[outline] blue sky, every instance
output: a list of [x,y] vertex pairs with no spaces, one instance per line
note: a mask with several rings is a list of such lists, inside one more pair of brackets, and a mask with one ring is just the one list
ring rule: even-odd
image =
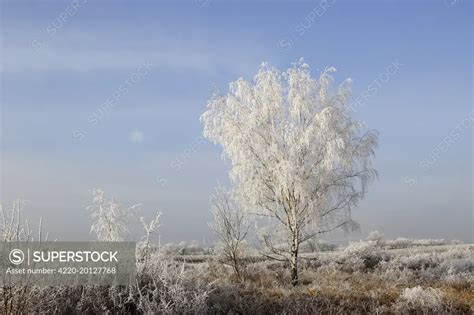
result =
[[[354,98],[378,82],[378,88],[357,109],[355,116],[380,132],[380,142],[375,161],[380,177],[353,215],[361,223],[362,232],[348,238],[361,238],[376,228],[392,238],[397,236],[473,240],[472,138],[472,33],[472,2],[463,0],[403,1],[329,1],[326,7],[318,1],[219,1],[213,0],[167,1],[78,1],[75,9],[69,1],[2,1],[1,132],[2,136],[1,201],[8,203],[21,194],[28,202],[24,213],[33,220],[43,216],[50,234],[60,239],[89,239],[88,214],[84,209],[90,202],[92,189],[99,186],[124,204],[143,203],[142,215],[149,218],[157,209],[163,212],[162,240],[213,239],[207,223],[210,219],[208,196],[218,181],[227,182],[226,166],[220,158],[220,148],[198,138],[203,130],[198,118],[205,109],[206,101],[215,89],[225,92],[229,82],[241,77],[251,79],[263,60],[283,70],[303,57],[316,75],[327,66],[337,67],[336,84],[348,77],[353,79]],[[103,113],[100,107],[126,83],[129,90],[115,99],[113,108]],[[97,124],[90,123],[93,114],[104,114]],[[454,130],[458,130],[455,141],[444,140]],[[431,168],[420,167],[420,161],[432,160]],[[387,75],[387,68],[395,62],[398,70]],[[135,72],[150,64],[146,72],[138,78]],[[171,166],[177,158],[182,163],[179,171]],[[443,149],[432,159],[436,147]],[[77,131],[84,135],[79,141]]]

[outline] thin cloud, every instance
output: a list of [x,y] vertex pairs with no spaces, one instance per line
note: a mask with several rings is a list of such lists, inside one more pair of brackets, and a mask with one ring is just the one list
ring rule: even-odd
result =
[[[60,38],[38,37],[12,28],[8,40],[4,40],[3,49],[4,61],[0,69],[1,73],[14,74],[30,73],[32,71],[50,71],[86,72],[103,71],[124,71],[133,70],[138,65],[146,61],[152,63],[154,70],[169,70],[205,74],[215,74],[225,69],[242,73],[243,69],[253,69],[257,61],[241,56],[235,51],[233,43],[226,39],[221,39],[222,45],[217,47],[207,40],[195,41],[192,37],[176,39],[168,35],[158,34],[151,42],[137,36],[128,46],[123,46],[123,38],[107,37],[105,41],[99,41],[95,38],[85,38],[82,31],[68,31],[67,38]],[[39,49],[35,49],[32,41],[44,43]],[[80,49],[76,47],[86,47],[86,49]]]
[[144,133],[142,131],[134,130],[136,131],[132,131],[129,136],[130,141],[134,143],[143,143],[144,141]]

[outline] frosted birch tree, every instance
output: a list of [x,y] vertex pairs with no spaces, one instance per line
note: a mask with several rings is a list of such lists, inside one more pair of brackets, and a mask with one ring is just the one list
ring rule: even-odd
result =
[[223,147],[223,156],[231,163],[230,176],[235,184],[236,192],[249,212],[269,217],[276,221],[284,234],[287,246],[275,248],[271,254],[289,260],[291,268],[291,281],[294,286],[298,283],[298,252],[300,244],[320,234],[339,228],[352,227],[351,210],[366,194],[368,185],[377,175],[371,164],[377,142],[377,134],[353,118],[348,102],[351,94],[351,80],[347,79],[339,87],[333,87],[332,68],[326,68],[317,79],[311,77],[308,65],[300,61],[284,73],[263,63],[252,82],[241,79],[231,83],[227,95],[214,95],[208,102],[207,110],[201,117],[204,127],[204,136]]
[[128,223],[129,217],[137,212],[140,206],[139,203],[128,208],[124,208],[112,199],[106,197],[104,191],[100,189],[94,189],[93,194],[93,204],[85,209],[90,210],[92,219],[91,232],[95,232],[99,241],[110,242],[123,241],[128,231]]

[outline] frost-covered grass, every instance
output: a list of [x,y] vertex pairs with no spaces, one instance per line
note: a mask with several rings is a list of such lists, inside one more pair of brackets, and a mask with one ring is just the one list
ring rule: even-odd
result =
[[422,247],[416,246],[403,249],[382,249],[373,242],[357,242],[335,251],[302,254],[300,285],[295,288],[288,285],[290,274],[287,263],[270,260],[257,256],[247,257],[247,279],[245,283],[237,283],[232,279],[230,271],[217,264],[211,256],[207,255],[171,256],[180,261],[188,261],[190,269],[195,269],[194,275],[199,279],[205,278],[214,288],[209,297],[213,309],[218,309],[223,311],[238,310],[242,313],[255,311],[273,313],[317,313],[323,311],[361,313],[370,312],[393,313],[405,313],[410,312],[431,313],[448,312],[469,313],[474,310],[474,245],[449,245]]
[[[474,244],[459,245],[437,240],[385,240],[380,232],[372,232],[366,241],[354,242],[345,247],[337,247],[326,242],[313,240],[301,247],[299,270],[299,285],[291,286],[290,262],[271,260],[260,254],[258,249],[245,246],[238,259],[242,265],[241,274],[236,274],[231,265],[224,263],[220,247],[204,248],[196,242],[183,242],[154,248],[150,239],[160,226],[160,214],[150,221],[141,220],[145,234],[143,240],[137,244],[137,267],[138,273],[134,282],[127,286],[73,286],[55,287],[23,286],[4,286],[0,288],[0,314],[48,313],[71,314],[100,314],[104,313],[143,314],[294,314],[337,313],[472,313],[474,309]],[[108,240],[122,239],[127,230],[125,209],[99,194],[94,200],[99,205],[92,209],[94,213],[95,231],[98,237]],[[19,222],[22,203],[18,200],[10,210],[2,208],[0,212],[0,236],[5,241],[42,241],[42,223],[38,227],[38,237],[34,237],[28,225],[24,226]],[[103,229],[111,222],[118,222],[115,229]]]
[[[248,281],[243,285],[231,285],[229,280],[225,280],[224,271],[218,273],[215,268],[212,279],[247,296],[244,303],[250,308],[261,311],[270,310],[290,313],[297,312],[310,313],[323,311],[360,313],[371,312],[403,313],[410,312],[431,313],[448,312],[471,313],[474,309],[474,245],[454,245],[432,246],[428,248],[413,247],[402,250],[379,249],[373,242],[357,242],[333,252],[328,252],[305,254],[301,268],[300,286],[293,288],[287,285],[289,277],[288,264],[267,260],[260,260],[248,265],[249,272]],[[245,306],[232,304],[233,298],[225,300],[238,310]],[[236,299],[236,293],[229,294]]]
[[[264,313],[268,314],[285,313],[311,314],[324,312],[363,313],[371,312],[386,313],[471,313],[474,309],[474,244],[419,247],[415,246],[401,250],[379,248],[374,241],[352,243],[346,247],[333,251],[303,254],[300,273],[300,284],[296,287],[289,285],[290,273],[288,264],[254,255],[246,258],[247,267],[245,281],[235,278],[231,268],[222,264],[208,249],[201,249],[194,243],[186,244],[193,248],[192,254],[151,251],[146,271],[139,263],[137,282],[127,287],[40,288],[36,287],[14,290],[9,297],[13,306],[6,312],[3,300],[0,307],[0,313],[13,313],[20,311],[47,313],[101,313],[105,312],[130,313],[156,313],[173,314],[180,313],[219,314],[236,313],[249,314]],[[21,293],[22,299],[16,298]]]
[[[380,233],[371,233],[367,241],[353,242],[344,247],[337,247],[325,242],[315,241],[311,245],[301,247],[298,286],[291,285],[290,262],[272,260],[260,254],[258,249],[246,246],[240,259],[242,275],[237,276],[231,265],[223,263],[219,247],[204,248],[197,242],[184,242],[155,248],[149,241],[160,225],[159,214],[150,221],[141,220],[145,233],[143,241],[137,244],[137,267],[138,273],[134,282],[127,286],[78,286],[50,287],[28,286],[0,287],[0,314],[52,313],[63,314],[100,314],[104,313],[137,314],[291,314],[346,313],[356,314],[379,313],[397,314],[412,313],[424,314],[455,313],[474,313],[474,244],[461,244],[435,240],[403,240],[404,247],[389,245],[400,241],[385,240]],[[40,223],[36,239],[28,226],[24,227],[19,223],[21,203],[17,202],[10,212],[1,211],[0,228],[2,239],[6,241],[22,241],[43,240]],[[102,207],[101,217],[105,220],[118,218],[116,207]],[[108,238],[114,235],[102,234]]]

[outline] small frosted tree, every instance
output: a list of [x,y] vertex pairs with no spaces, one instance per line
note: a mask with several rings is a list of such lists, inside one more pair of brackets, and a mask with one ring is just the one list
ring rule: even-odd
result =
[[99,189],[94,189],[93,194],[93,205],[86,207],[91,213],[92,223],[90,231],[96,233],[98,240],[106,242],[123,241],[128,231],[128,223],[129,217],[137,212],[140,206],[139,203],[128,208],[124,208],[113,200],[106,197],[103,190]]
[[218,186],[211,198],[211,209],[214,219],[211,226],[219,240],[218,249],[223,259],[223,263],[232,267],[235,277],[240,280],[245,280],[245,266],[243,254],[244,248],[244,241],[249,230],[249,226],[243,211],[235,199],[231,191],[226,190],[223,186]]
[[245,203],[245,208],[254,213],[270,217],[280,225],[285,234],[286,247],[275,250],[273,254],[290,261],[292,284],[296,285],[298,281],[298,251],[301,243],[320,234],[341,227],[347,228],[352,227],[351,210],[365,195],[368,183],[377,175],[371,164],[377,142],[376,131],[365,131],[364,125],[352,118],[348,102],[351,92],[349,79],[337,88],[332,88],[334,68],[328,68],[323,71],[318,80],[311,78],[308,65],[301,61],[284,73],[263,64],[252,82],[240,79],[230,84],[230,92],[226,95],[216,95],[209,100],[207,110],[201,117],[204,127],[204,136],[223,146],[223,154],[231,163],[230,177],[236,185],[236,192]]
[[148,224],[145,220],[144,217],[140,217],[140,221],[145,232],[143,239],[143,241],[139,244],[142,251],[143,265],[143,270],[146,271],[151,254],[150,252],[151,248],[151,238],[153,234],[157,232],[160,227],[161,227],[160,222],[161,213],[159,212]]

